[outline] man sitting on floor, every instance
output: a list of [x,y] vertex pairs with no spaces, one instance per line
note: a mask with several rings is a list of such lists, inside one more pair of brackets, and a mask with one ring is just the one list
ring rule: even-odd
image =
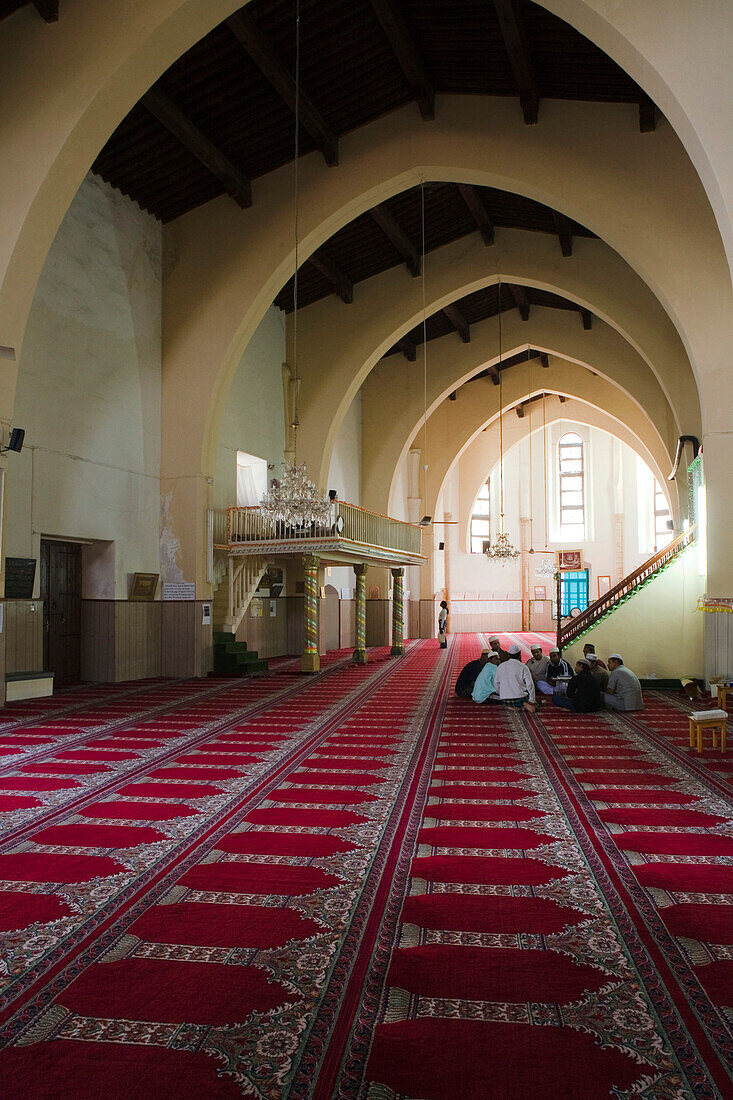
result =
[[590,713],[601,709],[601,692],[597,681],[591,671],[589,661],[582,657],[575,664],[575,674],[570,681],[565,695],[555,694],[552,699],[553,703],[566,709],[578,713]]
[[535,683],[536,684],[545,678],[547,668],[549,664],[549,657],[543,654],[540,644],[535,644],[531,646],[531,657],[527,660],[526,665],[530,672]]
[[591,655],[598,663],[599,668],[606,670],[607,668],[606,664],[600,658],[595,655],[595,646],[590,643],[586,643],[583,648],[583,656],[590,661]]
[[555,694],[558,677],[571,677],[570,665],[561,657],[558,647],[553,647],[549,653],[549,660],[544,678],[538,681],[537,687],[543,695],[551,695]]
[[473,701],[477,703],[487,703],[497,701],[498,697],[496,693],[495,680],[496,671],[499,666],[499,654],[489,650],[486,662],[480,672],[473,687],[472,696]]
[[488,660],[490,650],[483,650],[479,659],[472,660],[462,669],[457,679],[455,687],[455,694],[460,698],[471,698],[473,689],[477,678]]
[[499,701],[519,709],[535,710],[535,686],[530,672],[526,665],[521,662],[521,651],[518,645],[514,644],[509,648],[507,661],[497,668],[495,676],[495,688],[499,696]]
[[491,650],[497,654],[501,663],[505,662],[509,659],[509,655],[507,651],[501,648],[500,641],[498,636],[491,636],[489,639]]
[[618,654],[613,654],[608,657],[609,675],[607,687],[603,695],[603,699],[606,706],[612,709],[625,712],[643,710],[644,706],[641,685],[635,674],[629,669],[624,666],[622,657]]
[[605,692],[607,687],[609,676],[608,671],[603,667],[599,667],[603,664],[595,654],[588,654],[587,657],[590,667],[591,673],[597,681],[600,689],[601,693]]

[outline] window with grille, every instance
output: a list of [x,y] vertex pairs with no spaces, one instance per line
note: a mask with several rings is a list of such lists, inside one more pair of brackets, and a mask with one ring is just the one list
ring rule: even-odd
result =
[[559,500],[559,519],[562,539],[584,540],[585,536],[585,495],[584,446],[581,437],[575,433],[566,433],[560,440],[558,446]]
[[474,503],[470,525],[470,552],[479,554],[483,552],[485,541],[490,541],[490,504],[489,479],[481,488]]
[[658,483],[655,480],[654,490],[655,550],[663,549],[673,537],[669,525],[671,518],[666,498]]

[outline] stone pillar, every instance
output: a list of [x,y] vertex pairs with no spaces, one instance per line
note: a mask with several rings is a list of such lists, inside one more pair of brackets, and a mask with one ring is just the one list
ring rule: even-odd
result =
[[404,587],[403,580],[405,572],[403,566],[390,570],[394,579],[393,586],[392,619],[392,638],[391,655],[395,656],[404,654]]
[[355,646],[353,656],[354,663],[366,664],[368,660],[366,648],[366,581],[367,565],[363,563],[354,565],[355,579]]
[[304,555],[303,559],[304,575],[304,647],[301,662],[301,669],[305,672],[318,672],[320,668],[319,648],[318,597],[318,575],[319,557],[311,555]]

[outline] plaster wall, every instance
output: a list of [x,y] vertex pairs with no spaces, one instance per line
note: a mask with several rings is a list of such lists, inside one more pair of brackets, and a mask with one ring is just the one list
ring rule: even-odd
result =
[[605,660],[609,653],[620,652],[625,664],[641,678],[654,677],[665,678],[704,677],[703,639],[705,614],[697,612],[697,602],[705,590],[705,576],[700,576],[698,547],[693,546],[677,558],[667,569],[634,595],[628,602],[617,607],[610,616],[567,648],[563,655],[570,661],[582,656],[582,647],[587,642],[594,644],[598,655]]
[[160,224],[98,178],[86,177],[53,242],[31,309],[21,363],[13,423],[26,429],[25,449],[9,463],[6,554],[38,558],[41,534],[106,541],[116,547],[91,574],[84,595],[90,598],[128,598],[128,575],[135,571],[159,572],[159,519],[161,388],[161,276],[162,230]]
[[[362,500],[361,488],[362,472],[362,404],[361,393],[358,393],[352,402],[342,423],[333,451],[327,479],[327,489],[336,489],[340,499],[349,503],[361,504]],[[343,596],[349,599],[355,587],[354,574],[350,567],[333,567],[326,580]]]
[[285,441],[283,405],[282,365],[285,358],[285,315],[277,307],[271,307],[258,327],[240,359],[223,412],[218,447],[213,502],[214,508],[225,509],[236,504],[236,454],[238,450],[263,458],[274,468],[269,475],[277,477],[281,470]]

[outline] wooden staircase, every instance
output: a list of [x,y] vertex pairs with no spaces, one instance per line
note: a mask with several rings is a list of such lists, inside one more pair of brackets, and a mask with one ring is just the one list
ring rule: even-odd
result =
[[213,603],[213,623],[215,631],[235,634],[244,617],[268,564],[264,558],[257,556],[248,556],[228,555],[226,571],[221,576],[220,583],[215,589]]
[[562,650],[578,639],[622,604],[628,601],[641,588],[657,577],[662,572],[685,550],[693,543],[696,537],[696,527],[692,526],[661,550],[624,578],[606,594],[593,603],[581,614],[560,625],[557,635],[557,645]]

